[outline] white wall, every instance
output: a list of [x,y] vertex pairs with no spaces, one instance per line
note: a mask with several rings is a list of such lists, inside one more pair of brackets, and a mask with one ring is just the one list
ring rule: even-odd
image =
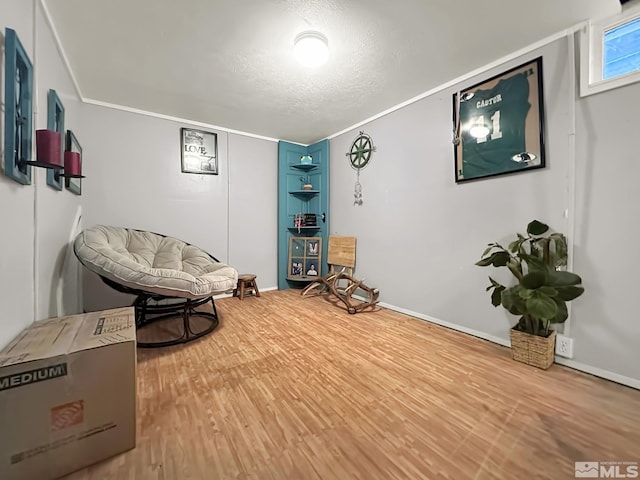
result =
[[[33,260],[34,238],[34,187],[25,187],[0,174],[0,197],[2,228],[0,239],[0,303],[3,307],[0,316],[0,345],[4,345],[34,319],[34,271]],[[33,3],[20,0],[0,1],[0,14],[3,38],[5,26],[14,29],[17,33],[30,58],[33,57]],[[4,47],[2,53],[2,113],[4,116]],[[2,164],[4,167],[4,118],[2,118],[0,131],[2,136]]]
[[[268,288],[277,285],[276,245],[277,171],[277,143],[210,129],[218,134],[218,176],[181,173],[180,128],[188,125],[151,116],[89,104],[83,106],[83,122],[88,128],[80,140],[83,144],[85,180],[83,193],[84,225],[104,224],[148,230],[172,236],[202,247],[220,260],[248,273],[258,274],[260,286]],[[126,304],[131,298],[116,294],[100,282],[95,275],[87,274],[85,278],[84,307],[88,311]]]
[[[65,189],[59,191],[46,185],[46,169],[36,168],[31,172],[34,177],[36,205],[34,221],[36,242],[37,276],[37,298],[35,320],[76,313],[82,311],[81,302],[79,275],[81,267],[70,248],[71,244],[70,240],[76,232],[76,217],[81,214],[82,197],[73,194]],[[47,129],[48,93],[51,88],[55,90],[65,109],[65,130],[71,130],[81,139],[85,127],[80,120],[81,103],[72,80],[57,49],[56,43],[38,1],[36,12],[36,47],[37,105],[36,128]]]
[[[382,303],[507,345],[510,327],[516,320],[503,309],[491,307],[486,289],[489,274],[501,278],[498,270],[474,266],[488,242],[509,240],[515,232],[525,233],[527,223],[535,218],[570,236],[571,220],[576,222],[574,270],[583,276],[586,293],[574,302],[568,331],[575,339],[575,357],[571,364],[588,371],[640,381],[640,355],[636,345],[639,329],[632,304],[634,280],[640,265],[633,243],[640,229],[632,219],[637,219],[639,194],[633,191],[639,168],[634,159],[632,137],[640,128],[640,119],[624,104],[640,92],[638,85],[578,102],[577,175],[571,173],[570,151],[573,97],[569,40],[562,39],[543,48],[358,128],[371,135],[377,148],[371,163],[361,173],[364,205],[353,206],[353,193],[356,174],[343,155],[357,134],[355,130],[331,140],[331,233],[358,236],[356,276],[379,288]],[[455,185],[451,119],[452,93],[542,54],[545,92],[547,167],[542,169]],[[565,219],[564,211],[572,206],[571,191],[575,180],[580,206]]]
[[229,233],[229,262],[241,273],[253,273],[257,275],[258,288],[277,288],[277,159],[277,143],[236,135],[229,135],[230,170]]
[[[32,171],[32,184],[25,187],[0,174],[0,203],[2,207],[2,233],[0,237],[0,302],[2,309],[0,316],[0,349],[33,320],[80,311],[77,280],[77,263],[72,259],[65,264],[65,252],[70,229],[79,204],[79,198],[65,191],[56,191],[46,185],[46,172],[35,167]],[[47,91],[51,88],[56,89],[67,111],[67,125],[73,128],[77,119],[78,98],[44,21],[39,3],[21,0],[6,0],[0,3],[2,35],[6,26],[16,31],[34,66],[34,128],[47,128]],[[4,80],[1,91],[4,113]],[[0,132],[4,133],[4,118],[2,118]],[[4,54],[3,50],[2,75],[4,79]]]
[[[380,289],[384,304],[506,344],[512,319],[504,310],[491,307],[484,288],[491,270],[473,266],[488,241],[505,240],[535,217],[568,234],[575,245],[573,270],[582,275],[587,292],[573,303],[568,332],[575,340],[575,367],[631,383],[640,383],[640,356],[636,344],[640,331],[634,309],[635,279],[640,270],[640,258],[634,254],[640,198],[636,184],[640,168],[632,139],[640,129],[640,121],[629,104],[640,95],[638,84],[575,101],[572,95],[571,58],[567,41],[562,40],[461,84],[460,89],[536,56],[543,55],[546,113],[547,165],[545,169],[456,185],[453,176],[453,147],[451,143],[451,95],[458,86],[431,96],[332,140],[330,232],[358,236],[357,276]],[[84,226],[102,223],[154,230],[197,244],[244,272],[257,273],[262,289],[276,286],[277,148],[276,143],[219,131],[220,176],[181,174],[179,136],[181,123],[80,103],[36,1],[6,0],[0,4],[0,18],[17,31],[36,67],[36,127],[46,126],[46,95],[49,88],[56,89],[66,107],[66,123],[83,145],[86,176],[81,197],[46,187],[44,170],[34,169],[32,186],[22,186],[0,175],[0,202],[3,206],[0,264],[0,347],[34,319],[79,311],[77,265],[66,249],[80,206],[84,209]],[[343,155],[361,128],[373,137],[377,150],[370,165],[361,173],[365,205],[353,206],[354,172]],[[121,304],[126,301],[94,279],[87,279],[86,310]],[[572,206],[571,195],[575,184],[576,207],[566,219],[563,212]],[[570,144],[576,138],[575,173],[572,169]],[[577,112],[576,134],[573,138],[572,110]]]
[[576,167],[577,177],[577,215],[575,243],[575,267],[583,276],[587,293],[576,303],[573,310],[576,320],[571,326],[571,336],[575,338],[576,360],[633,378],[640,379],[640,325],[636,306],[640,260],[637,244],[640,233],[640,190],[637,185],[640,178],[640,163],[637,149],[640,119],[634,111],[640,97],[640,84],[635,84],[581,99],[577,106]]

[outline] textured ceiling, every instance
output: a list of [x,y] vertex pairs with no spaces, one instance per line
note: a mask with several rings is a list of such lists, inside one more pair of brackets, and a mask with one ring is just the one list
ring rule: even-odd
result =
[[[587,19],[608,16],[620,11],[619,0],[460,0],[455,2],[448,0],[244,0],[230,1],[194,0],[43,0],[84,98],[196,121],[240,131],[307,144],[323,139],[435,87]],[[321,30],[329,39],[330,59],[327,65],[315,70],[296,65],[292,53],[293,39],[301,30]]]

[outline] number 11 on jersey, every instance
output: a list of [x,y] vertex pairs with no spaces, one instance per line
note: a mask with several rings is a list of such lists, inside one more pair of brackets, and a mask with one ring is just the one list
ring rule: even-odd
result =
[[[502,138],[502,132],[500,126],[500,110],[497,110],[490,118],[492,122],[492,126],[491,131],[490,140],[494,140]],[[478,125],[485,125],[484,116],[485,115],[481,115],[474,120],[473,124]],[[479,144],[487,141],[487,136],[486,136],[476,138],[476,142]]]

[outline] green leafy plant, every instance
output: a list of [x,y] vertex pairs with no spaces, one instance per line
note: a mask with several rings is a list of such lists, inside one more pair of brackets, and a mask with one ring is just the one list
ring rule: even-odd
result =
[[565,322],[568,316],[566,302],[573,300],[584,292],[580,276],[564,270],[567,264],[567,244],[566,237],[559,233],[551,233],[548,225],[535,220],[528,224],[526,237],[520,234],[505,248],[498,243],[489,243],[476,265],[481,266],[506,267],[516,278],[518,284],[508,287],[489,277],[490,283],[486,290],[491,292],[491,303],[496,307],[500,304],[512,314],[520,316],[516,329],[530,334],[547,337],[550,332],[550,325]]

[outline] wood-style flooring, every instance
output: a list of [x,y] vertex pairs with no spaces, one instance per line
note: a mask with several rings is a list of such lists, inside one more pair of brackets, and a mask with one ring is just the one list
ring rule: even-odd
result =
[[640,391],[556,365],[545,371],[512,361],[509,349],[382,308],[370,313],[348,314],[341,305],[322,297],[300,297],[298,290],[264,292],[261,297],[229,298],[216,301],[222,324],[213,333],[191,344],[154,350],[138,349],[138,435],[135,449],[68,476],[66,480],[143,479],[183,480],[190,479],[505,479],[574,479],[574,461],[640,461]]

